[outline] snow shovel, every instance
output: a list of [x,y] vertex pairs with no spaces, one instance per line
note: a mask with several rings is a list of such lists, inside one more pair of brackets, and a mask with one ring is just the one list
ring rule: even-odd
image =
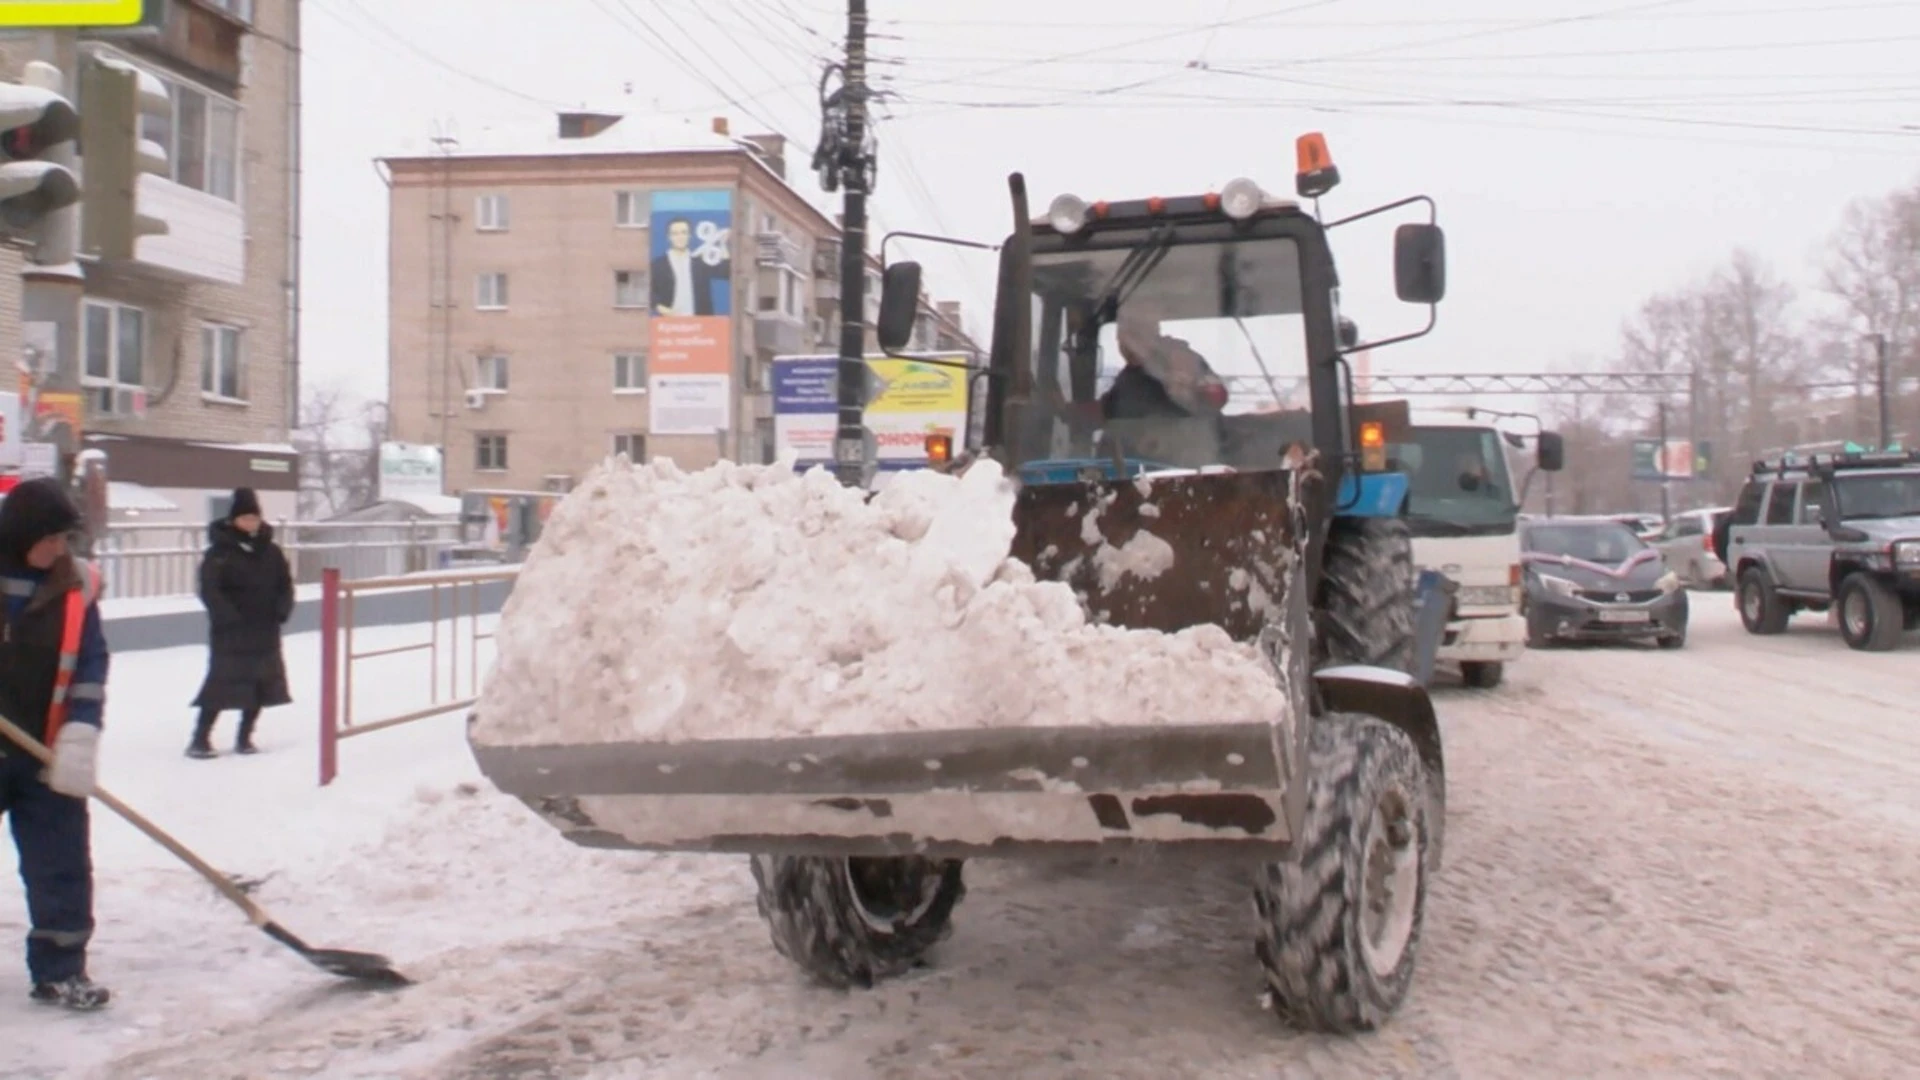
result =
[[[238,884],[104,789],[96,788],[92,796],[191,867],[248,916],[250,921],[273,939],[298,953],[306,960],[331,974],[375,985],[396,987],[410,985],[412,981],[392,968],[389,958],[373,953],[311,947],[275,921]],[[44,764],[51,765],[53,754],[46,746],[4,717],[0,717],[0,733]]]

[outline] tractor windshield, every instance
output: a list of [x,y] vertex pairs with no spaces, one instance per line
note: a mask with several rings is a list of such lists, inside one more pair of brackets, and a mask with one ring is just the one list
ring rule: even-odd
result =
[[1291,237],[1196,239],[1143,229],[1097,236],[1089,247],[1033,254],[1035,360],[1026,397],[1032,404],[1008,434],[1017,462],[1117,457],[1176,467],[1277,467],[1288,444],[1312,442],[1306,335],[1302,310],[1301,258]]

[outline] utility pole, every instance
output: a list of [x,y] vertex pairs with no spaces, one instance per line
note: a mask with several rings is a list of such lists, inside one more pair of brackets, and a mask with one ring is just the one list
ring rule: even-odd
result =
[[1671,471],[1668,459],[1669,438],[1668,407],[1666,401],[1662,400],[1658,407],[1658,432],[1659,446],[1658,457],[1660,476],[1660,510],[1663,523],[1671,520],[1671,498],[1670,483]]
[[867,482],[874,461],[863,419],[868,387],[865,353],[865,308],[867,201],[874,173],[867,129],[867,42],[868,16],[866,0],[848,0],[847,40],[840,93],[822,103],[827,113],[819,155],[823,179],[844,189],[841,252],[841,335],[837,373],[837,424],[834,445],[835,473],[842,483],[857,487]]
[[1892,443],[1891,422],[1889,341],[1885,333],[1873,334],[1877,356],[1878,449],[1884,450]]

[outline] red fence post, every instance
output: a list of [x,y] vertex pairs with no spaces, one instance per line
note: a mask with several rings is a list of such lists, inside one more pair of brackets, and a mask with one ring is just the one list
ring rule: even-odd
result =
[[341,574],[338,568],[329,567],[323,570],[320,620],[321,658],[319,709],[320,713],[319,782],[322,787],[330,784],[337,774],[337,753],[339,729],[340,617]]

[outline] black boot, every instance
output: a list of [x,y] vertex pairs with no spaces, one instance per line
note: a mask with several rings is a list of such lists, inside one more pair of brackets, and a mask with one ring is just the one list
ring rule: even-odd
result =
[[198,759],[208,759],[218,756],[210,742],[211,732],[218,715],[215,711],[203,709],[197,719],[192,739],[185,753],[188,757]]
[[252,740],[253,733],[259,717],[259,710],[248,710],[243,713],[236,740],[235,751],[240,754],[247,755],[259,753]]

